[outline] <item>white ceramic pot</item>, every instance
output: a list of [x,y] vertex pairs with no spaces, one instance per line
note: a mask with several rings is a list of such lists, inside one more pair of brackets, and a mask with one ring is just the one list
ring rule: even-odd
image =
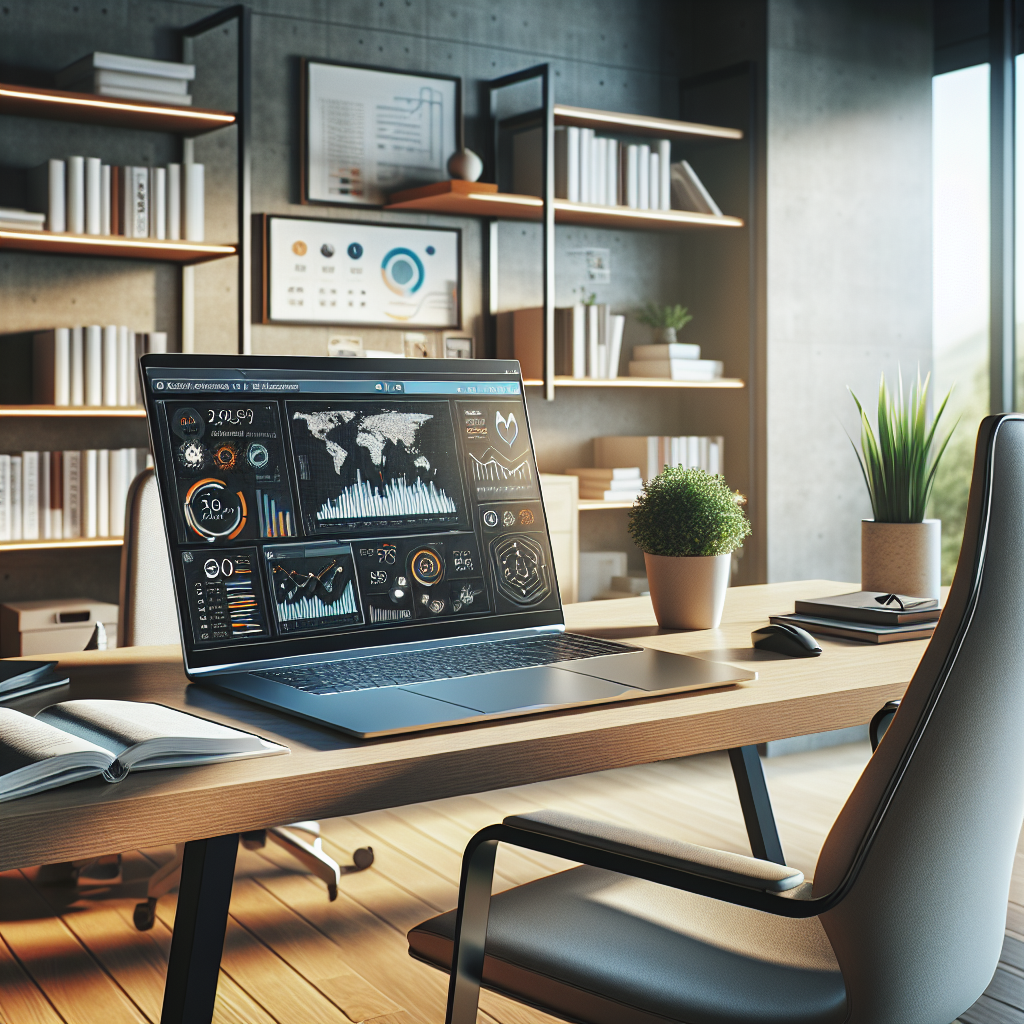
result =
[[927,519],[920,523],[881,523],[870,520],[862,520],[861,584],[862,590],[901,594],[907,596],[939,598],[941,578],[941,520]]
[[644,553],[651,599],[658,622],[662,627],[678,629],[702,629],[717,628],[721,621],[731,568],[731,555],[679,557],[662,556]]
[[468,148],[464,148],[453,153],[448,162],[448,169],[454,178],[474,182],[478,180],[483,172],[484,168],[483,162],[477,154]]
[[654,342],[657,344],[673,344],[677,342],[677,329],[670,327],[662,327],[654,329]]

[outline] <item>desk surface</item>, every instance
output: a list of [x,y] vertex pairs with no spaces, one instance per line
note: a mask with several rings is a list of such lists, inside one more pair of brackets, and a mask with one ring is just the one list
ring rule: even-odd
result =
[[660,632],[648,597],[567,606],[567,628],[757,670],[758,680],[712,690],[363,741],[187,683],[177,647],[140,647],[62,656],[60,664],[70,672],[71,686],[30,696],[7,705],[31,714],[58,700],[93,697],[156,701],[264,735],[289,747],[291,754],[212,766],[136,773],[115,786],[95,779],[0,805],[0,870],[226,834],[290,821],[321,818],[488,790],[862,724],[886,701],[901,696],[925,648],[926,640],[881,646],[821,638],[821,658],[791,659],[750,648],[750,633],[772,614],[792,611],[793,600],[856,590],[855,585],[816,580],[730,589],[722,626],[714,631]]

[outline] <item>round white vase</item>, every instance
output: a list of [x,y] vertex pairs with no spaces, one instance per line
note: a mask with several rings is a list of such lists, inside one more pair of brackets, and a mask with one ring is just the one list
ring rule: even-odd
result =
[[731,555],[674,557],[644,553],[651,599],[659,626],[675,629],[702,629],[717,628],[721,621],[731,568]]
[[480,157],[474,152],[466,147],[453,153],[448,162],[448,169],[454,178],[474,182],[478,180],[483,173],[484,165]]
[[862,520],[861,590],[901,594],[906,596],[939,598],[941,581],[941,521],[937,519],[926,519],[920,523],[884,523],[867,520]]

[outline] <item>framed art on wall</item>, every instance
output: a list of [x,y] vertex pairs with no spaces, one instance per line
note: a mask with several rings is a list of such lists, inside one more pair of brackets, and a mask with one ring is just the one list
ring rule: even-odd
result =
[[366,206],[382,206],[390,193],[450,178],[446,163],[459,146],[461,118],[461,79],[451,76],[419,74],[308,60],[302,66],[303,106],[303,201],[311,203],[339,203]]
[[458,329],[461,318],[461,234],[460,229],[394,225],[265,215],[262,224],[263,322],[386,327],[405,329]]

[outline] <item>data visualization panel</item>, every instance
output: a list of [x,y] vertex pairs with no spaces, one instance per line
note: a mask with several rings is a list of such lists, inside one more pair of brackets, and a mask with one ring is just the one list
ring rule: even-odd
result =
[[207,549],[183,551],[181,555],[194,638],[197,644],[210,644],[254,639],[268,636],[255,548],[212,553]]
[[525,408],[520,401],[508,402],[457,402],[457,415],[466,453],[466,468],[469,485],[477,501],[538,497],[537,471],[526,427]]
[[286,406],[289,429],[296,461],[304,529],[308,535],[364,532],[373,527],[407,528],[467,524],[449,403],[401,400],[390,402],[288,402]]
[[277,403],[244,402],[210,402],[187,404],[167,402],[165,407],[171,439],[181,518],[179,525],[185,543],[200,541],[213,545],[239,540],[295,536],[297,527],[285,461],[285,452]]
[[308,544],[267,545],[263,551],[267,575],[273,595],[272,600],[278,631],[285,634],[324,630],[335,630],[360,625],[363,621],[356,582],[351,545],[344,543],[321,542]]
[[524,610],[557,606],[558,592],[546,533],[542,506],[540,501],[483,503],[478,509],[494,582],[496,602],[499,611]]

